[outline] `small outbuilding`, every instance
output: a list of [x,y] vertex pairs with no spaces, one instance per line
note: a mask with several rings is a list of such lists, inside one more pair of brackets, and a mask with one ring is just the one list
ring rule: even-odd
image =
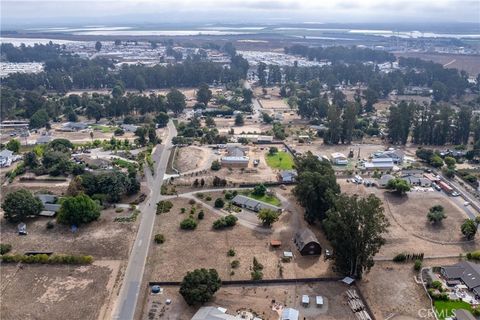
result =
[[320,244],[317,238],[313,232],[310,229],[306,228],[295,233],[294,242],[298,250],[300,251],[301,255],[321,255],[322,249]]
[[298,320],[299,316],[299,311],[293,308],[286,308],[282,310],[281,320]]

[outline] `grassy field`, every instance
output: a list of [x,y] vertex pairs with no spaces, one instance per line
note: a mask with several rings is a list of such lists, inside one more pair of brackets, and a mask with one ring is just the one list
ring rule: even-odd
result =
[[437,314],[440,320],[453,316],[453,312],[454,310],[463,309],[467,310],[471,312],[473,310],[472,309],[471,305],[465,302],[461,301],[435,301],[434,304]]
[[268,165],[272,168],[286,170],[292,169],[294,165],[294,160],[292,156],[288,153],[283,151],[280,151],[273,155],[267,154],[266,157],[266,161]]
[[98,125],[92,125],[91,127],[92,129],[101,131],[103,133],[109,133],[113,132],[113,129],[112,128],[108,126]]
[[251,198],[268,203],[275,206],[280,206],[281,202],[280,201],[277,197],[268,195],[267,194],[262,196],[254,195],[252,192],[244,194],[248,197]]

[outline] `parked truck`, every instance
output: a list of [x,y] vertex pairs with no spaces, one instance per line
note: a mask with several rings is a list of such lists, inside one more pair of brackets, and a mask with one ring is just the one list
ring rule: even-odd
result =
[[448,194],[451,194],[453,192],[453,188],[448,185],[447,183],[443,181],[439,181],[437,184],[439,185],[442,190]]

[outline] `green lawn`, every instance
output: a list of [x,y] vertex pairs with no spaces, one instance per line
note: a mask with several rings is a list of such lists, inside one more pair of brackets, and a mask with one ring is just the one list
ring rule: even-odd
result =
[[461,301],[442,301],[438,300],[433,302],[439,319],[443,320],[448,317],[452,317],[453,315],[453,310],[461,309],[465,309],[471,312],[473,310],[472,309],[471,305],[465,302]]
[[292,156],[288,153],[283,151],[280,151],[273,155],[267,154],[266,157],[266,161],[269,166],[276,169],[289,170],[293,168],[294,164],[294,160]]
[[113,131],[113,129],[111,127],[102,125],[91,125],[92,129],[101,131],[103,133],[109,133]]
[[244,194],[248,197],[251,198],[268,203],[275,206],[280,206],[281,202],[280,201],[277,197],[268,195],[260,196],[255,195],[250,192],[251,193]]

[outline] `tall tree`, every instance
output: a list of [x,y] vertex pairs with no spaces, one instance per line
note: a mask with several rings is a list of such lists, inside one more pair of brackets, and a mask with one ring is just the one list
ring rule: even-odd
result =
[[57,221],[60,223],[70,225],[78,225],[91,222],[92,221],[97,220],[100,215],[100,210],[98,204],[94,201],[88,196],[82,193],[81,193],[76,196],[71,197],[67,197],[63,200],[59,211],[57,217]]
[[202,83],[199,87],[196,94],[197,100],[197,101],[202,103],[206,106],[208,106],[208,103],[212,97],[212,91],[211,91],[206,83]]
[[95,44],[95,48],[98,53],[100,51],[102,47],[102,43],[99,41],[98,40]]
[[178,115],[179,114],[183,111],[186,106],[186,99],[184,94],[177,89],[172,89],[167,95],[167,102],[169,109]]
[[332,245],[335,253],[335,267],[340,273],[358,278],[361,278],[364,271],[368,271],[374,264],[373,257],[377,254],[381,247],[385,242],[384,236],[388,229],[389,223],[384,213],[381,200],[372,194],[365,198],[360,198],[356,195],[350,196],[342,194],[335,201],[333,206],[327,213],[327,217],[323,223],[326,234]]
[[305,156],[298,158],[296,162],[296,166],[298,174],[297,180],[297,184],[293,191],[298,201],[305,209],[305,217],[307,221],[312,222],[324,219],[327,211],[331,206],[336,195],[340,193],[340,188],[336,181],[335,173],[329,162],[320,160],[309,151]]
[[42,211],[43,207],[42,202],[29,191],[25,189],[21,189],[7,194],[4,199],[2,206],[5,214],[4,215],[5,219],[10,222],[20,222],[24,220],[29,217],[38,215]]
[[267,83],[267,77],[266,72],[267,66],[264,62],[260,62],[257,67],[257,73],[259,80],[260,85],[264,87]]
[[340,140],[342,131],[341,116],[341,110],[334,105],[330,105],[328,109],[327,120],[327,132],[325,133],[324,142],[328,144],[338,144]]
[[342,135],[341,139],[342,143],[345,143],[350,144],[352,140],[353,136],[353,132],[355,127],[356,121],[357,110],[356,109],[356,105],[352,103],[348,103],[348,104],[345,110],[344,109],[342,124]]
[[221,280],[216,270],[212,269],[206,270],[208,269],[197,269],[191,272],[188,272],[186,276],[183,279],[180,286],[180,293],[183,297],[188,305],[202,304],[209,301],[213,298],[214,293],[221,287]]

